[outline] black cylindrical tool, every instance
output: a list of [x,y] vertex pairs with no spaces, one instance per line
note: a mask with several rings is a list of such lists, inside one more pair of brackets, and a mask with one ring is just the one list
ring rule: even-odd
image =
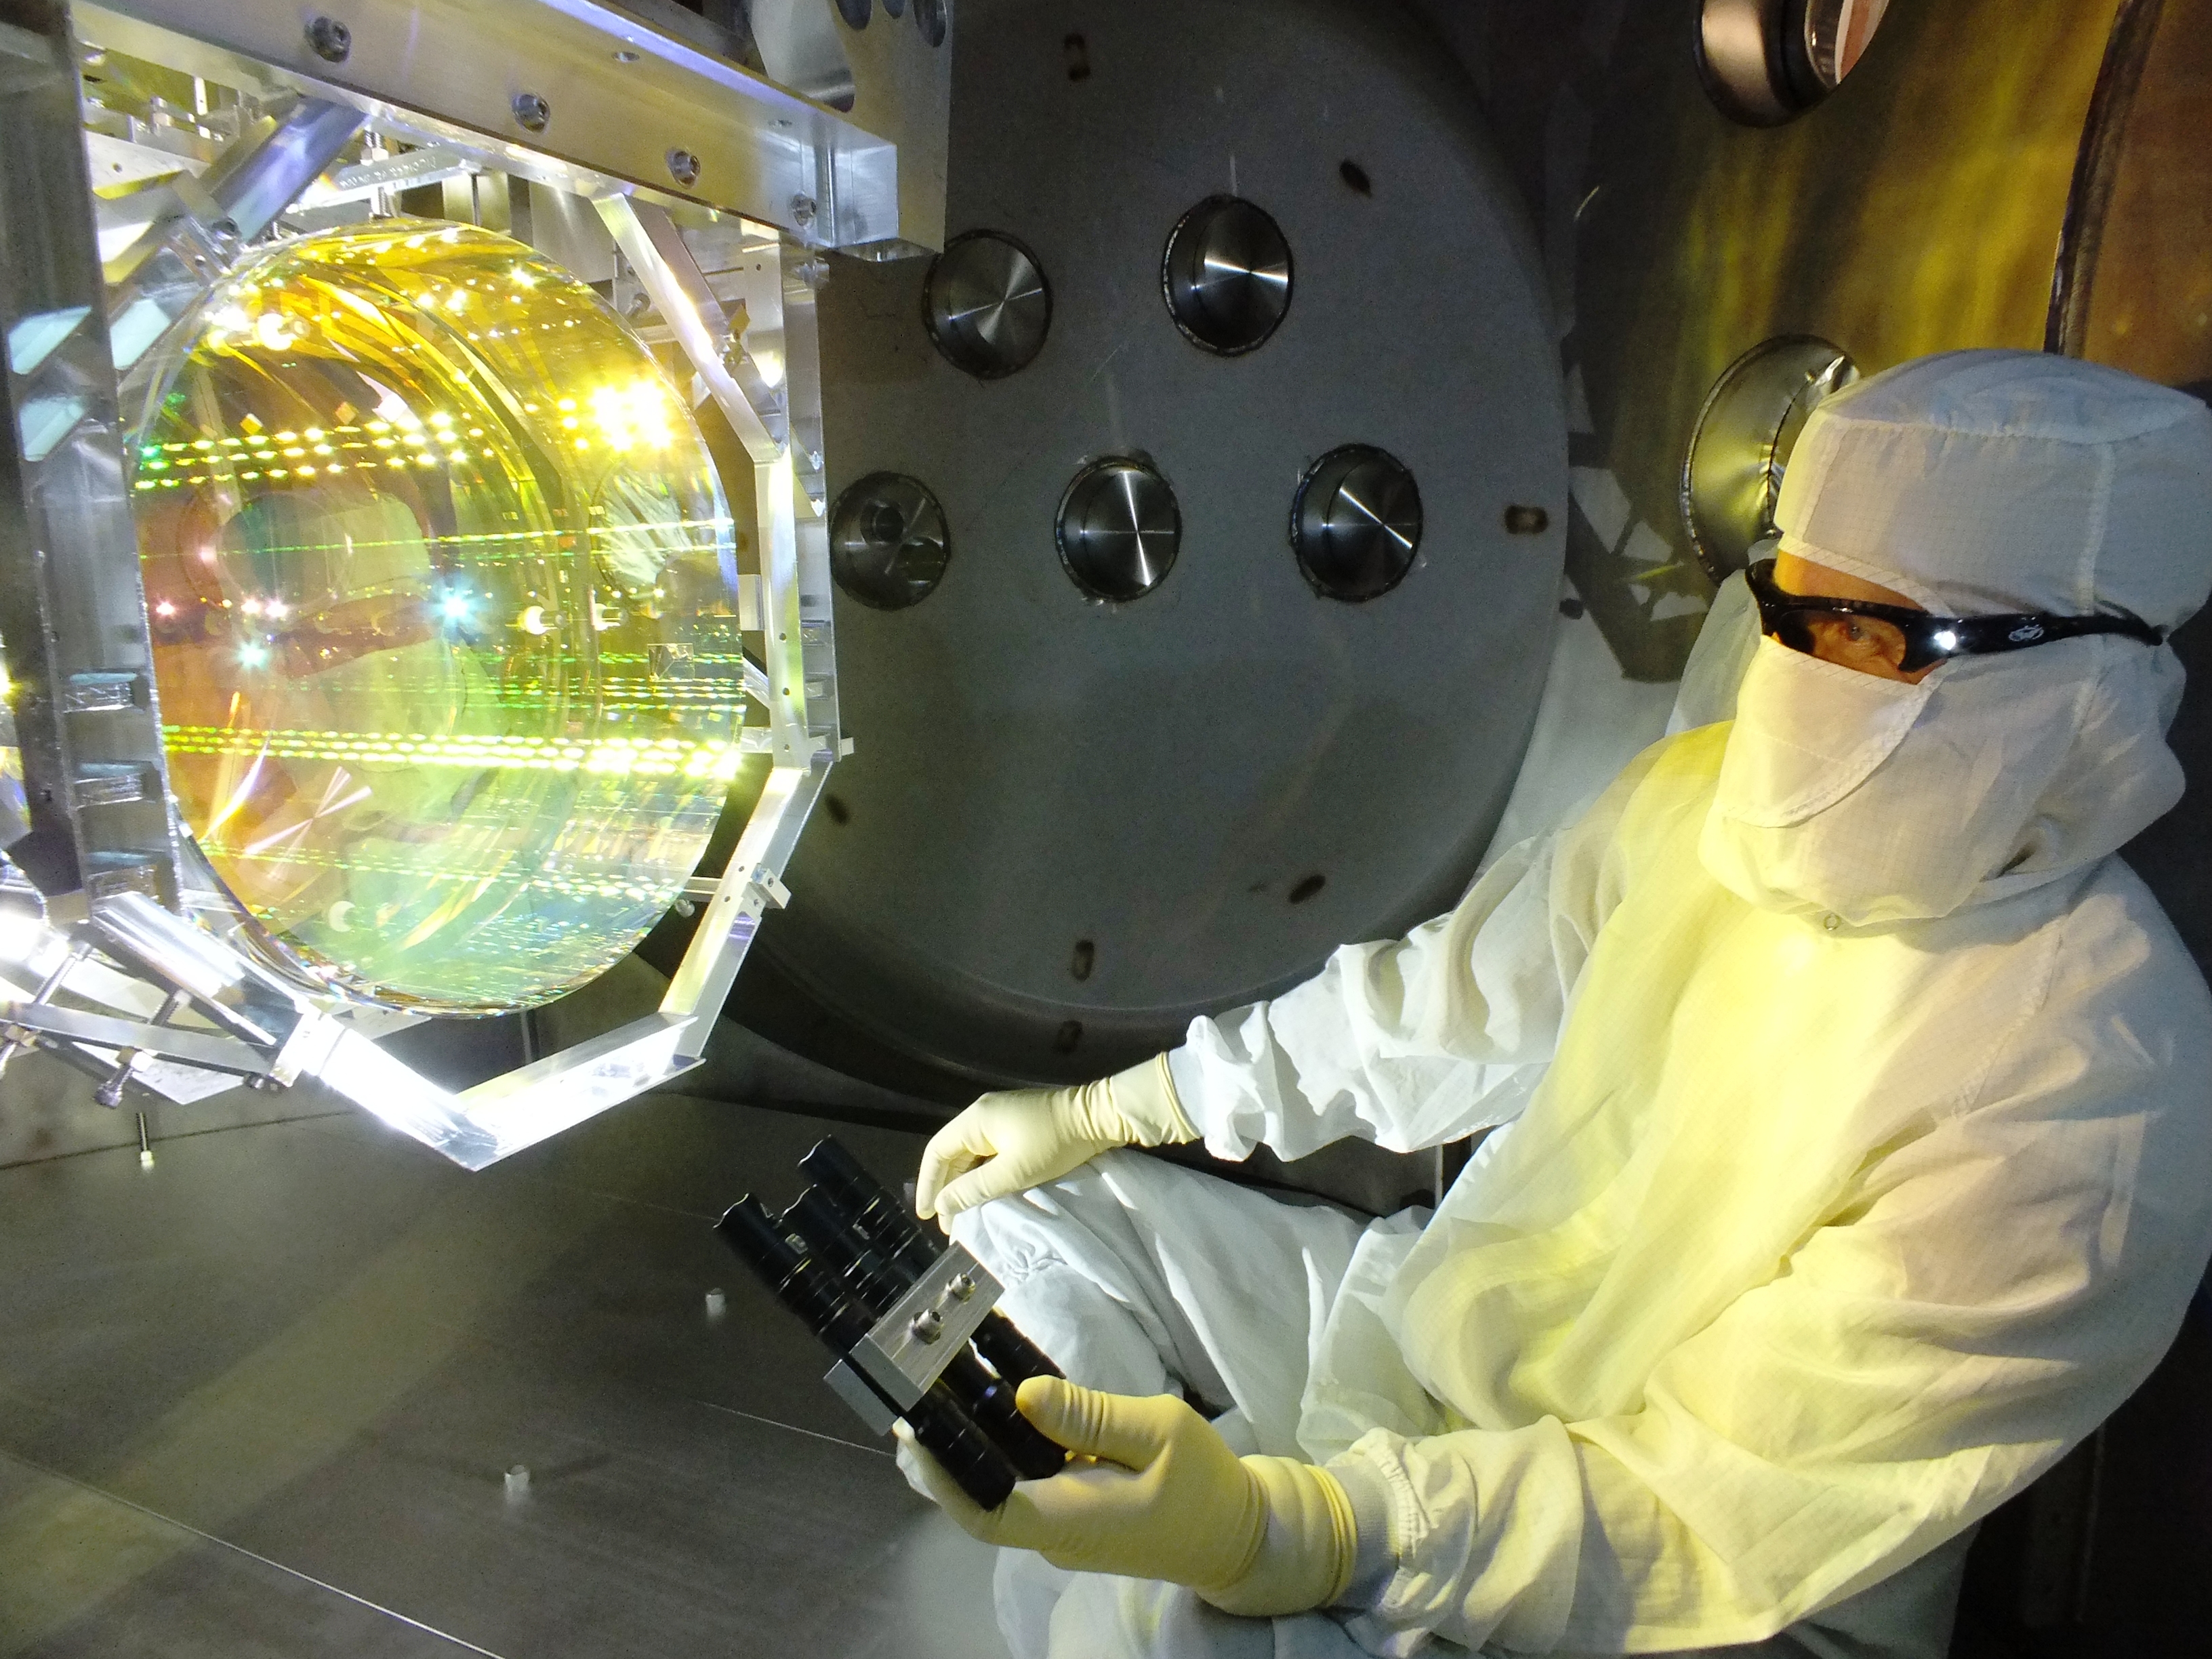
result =
[[[836,1194],[854,1225],[878,1246],[878,1252],[894,1271],[904,1275],[903,1291],[943,1253],[915,1218],[833,1139],[826,1136],[799,1161],[800,1169],[825,1192]],[[1007,1382],[1016,1387],[1031,1376],[1062,1376],[1060,1370],[1002,1312],[994,1308],[972,1336],[975,1346]]]
[[928,1237],[903,1205],[869,1174],[832,1138],[826,1136],[799,1160],[799,1168],[817,1187],[837,1200],[851,1224],[876,1245],[878,1252],[912,1279],[926,1273],[943,1252],[943,1244]]
[[[1025,1480],[1045,1478],[1062,1471],[1068,1455],[1066,1449],[1043,1434],[1018,1411],[1014,1400],[1018,1383],[993,1374],[963,1341],[946,1363],[940,1376],[974,1421],[988,1433]],[[881,1318],[907,1288],[879,1258],[862,1249],[846,1223],[842,1204],[819,1188],[809,1188],[783,1214],[781,1224],[804,1241],[817,1262],[835,1273],[875,1317]]]
[[981,1322],[970,1340],[999,1375],[1015,1388],[1032,1376],[1064,1376],[1054,1361],[1036,1346],[1011,1319],[994,1308]]
[[[718,1234],[841,1360],[868,1331],[872,1322],[833,1274],[800,1249],[755,1200],[746,1196],[730,1207],[717,1227]],[[886,1411],[906,1419],[919,1442],[932,1453],[973,1501],[986,1510],[996,1509],[1012,1493],[1018,1472],[990,1437],[970,1419],[950,1389],[940,1379],[910,1408],[885,1399]]]
[[822,1187],[809,1187],[781,1216],[783,1225],[802,1236],[823,1260],[878,1317],[890,1308],[914,1282],[913,1276],[897,1270],[874,1249],[873,1242],[858,1230],[847,1208]]

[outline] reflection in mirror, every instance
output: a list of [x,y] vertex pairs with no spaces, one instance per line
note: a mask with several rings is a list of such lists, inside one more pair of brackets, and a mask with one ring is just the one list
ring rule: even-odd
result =
[[1697,37],[1698,61],[1708,93],[1725,114],[1746,125],[1782,125],[1809,110],[1833,91],[1860,62],[1887,12],[1889,0],[1704,0]]
[[1805,5],[1802,36],[1812,70],[1825,89],[1833,90],[1856,65],[1881,22],[1890,0],[1811,0]]

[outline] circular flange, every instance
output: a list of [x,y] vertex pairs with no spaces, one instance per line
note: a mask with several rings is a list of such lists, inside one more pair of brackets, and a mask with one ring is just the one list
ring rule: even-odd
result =
[[1827,97],[1852,70],[1882,21],[1888,0],[1704,0],[1696,38],[1697,62],[1708,94],[1723,113],[1747,126],[1776,126],[1797,118]]
[[1850,356],[1827,341],[1811,336],[1784,336],[1765,343],[1743,356],[1719,378],[1702,410],[1683,465],[1680,490],[1681,516],[1699,562],[1716,583],[1746,568],[1753,545],[1776,533],[1773,515],[1786,465],[1807,419],[1823,401],[1860,377]]
[[1063,495],[1056,517],[1054,536],[1061,562],[1074,584],[1092,599],[1120,602],[1139,599],[1159,586],[1176,562],[1182,531],[1182,515],[1173,489],[1149,461],[1140,457],[1111,456],[1091,461],[1075,475]]
[[945,515],[935,495],[919,480],[894,471],[878,471],[862,477],[839,495],[830,518],[830,564],[835,580],[848,595],[875,610],[896,611],[915,605],[933,592],[945,572],[951,551]]
[[1178,330],[1195,345],[1219,356],[1236,356],[1255,350],[1273,335],[1287,313],[1292,295],[1292,266],[1290,246],[1273,217],[1248,200],[1218,194],[1200,202],[1185,214],[1170,234],[1163,256],[1161,278],[1164,298]]
[[993,230],[974,230],[952,239],[930,265],[923,287],[924,321],[933,343],[945,359],[964,373],[983,380],[1004,378],[1028,366],[1040,353],[1049,330],[1052,311],[1050,289],[1035,253],[1013,237]]
[[[1021,0],[961,0],[948,179],[951,224],[1011,230],[1042,258],[1054,301],[1048,343],[1028,369],[987,385],[941,364],[919,328],[927,259],[844,264],[819,295],[824,444],[838,491],[878,468],[926,479],[955,522],[957,568],[918,610],[885,616],[841,593],[837,699],[859,748],[839,764],[787,878],[799,898],[764,924],[737,993],[739,1016],[781,1046],[890,1089],[963,1102],[983,1087],[1080,1081],[1132,1065],[1180,1040],[1193,1018],[1276,995],[1314,973],[1344,939],[1395,937],[1458,900],[1505,808],[1553,652],[1569,495],[1557,347],[1510,174],[1471,123],[1460,74],[1394,6],[1311,0],[1290,7],[1123,0],[1073,48],[1069,10]],[[1296,314],[1259,350],[1230,362],[1195,349],[1160,311],[1159,262],[1167,230],[1209,190],[1226,140],[1294,249]],[[1351,438],[1382,447],[1420,481],[1424,522],[1419,567],[1392,597],[1366,605],[1317,600],[1285,543],[1293,486],[1316,455]],[[1142,454],[1175,488],[1188,548],[1152,598],[1102,604],[1069,584],[1051,532],[1071,478],[1092,458]],[[1330,122],[1285,116],[1279,88],[1330,64]],[[1481,305],[1438,304],[1438,270]],[[1374,187],[1360,197],[1340,172],[1350,155]],[[1391,834],[1374,836],[1376,799],[1391,801]],[[1315,387],[1327,386],[1327,422],[1312,427]]]
[[1419,547],[1424,519],[1414,475],[1390,454],[1369,444],[1349,444],[1328,452],[1305,471],[1294,496],[1290,524],[1290,541],[1303,574],[1319,595],[1350,603],[1373,599],[1396,586],[1411,568]]

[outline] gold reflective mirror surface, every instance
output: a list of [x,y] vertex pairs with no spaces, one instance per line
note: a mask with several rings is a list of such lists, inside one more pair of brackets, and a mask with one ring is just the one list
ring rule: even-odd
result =
[[251,258],[173,337],[133,435],[133,492],[173,791],[181,820],[234,896],[284,947],[355,992],[436,1012],[495,1011],[539,1003],[596,975],[625,954],[673,902],[702,853],[740,759],[743,669],[732,518],[698,431],[674,386],[597,294],[523,245],[470,226],[389,220],[297,238]]

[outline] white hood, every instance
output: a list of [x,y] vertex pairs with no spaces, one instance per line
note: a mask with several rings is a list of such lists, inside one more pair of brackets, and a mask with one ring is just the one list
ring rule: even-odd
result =
[[[2179,706],[2184,672],[2172,649],[2104,635],[1942,665],[1917,687],[1870,678],[1763,641],[1747,675],[1700,856],[1715,878],[1762,908],[1832,914],[1856,926],[1937,916],[2050,882],[2112,854],[2179,799],[2184,780],[2164,735]],[[1870,379],[1816,411],[1791,459],[1777,511],[1783,550],[1901,592],[1939,613],[2088,612],[2117,605],[2166,630],[2193,615],[2212,587],[2212,411],[2194,398],[2101,367],[2039,354],[1979,350],[1924,359]]]

